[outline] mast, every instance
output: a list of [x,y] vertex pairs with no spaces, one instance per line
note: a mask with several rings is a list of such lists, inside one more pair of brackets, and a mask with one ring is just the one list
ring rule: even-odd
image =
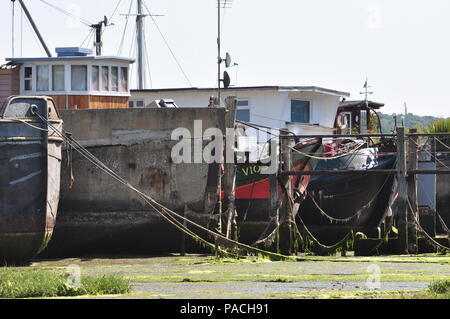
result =
[[137,0],[137,7],[136,26],[137,48],[138,52],[137,53],[137,60],[138,68],[137,73],[138,78],[137,80],[139,90],[145,89],[146,83],[145,79],[146,71],[145,73],[144,48],[144,19],[146,15],[143,12],[143,5],[142,0]]
[[36,34],[48,57],[52,57],[52,55],[45,42],[36,25],[31,15],[23,1],[24,0],[19,0],[19,2],[31,25]]
[[218,36],[217,40],[218,56],[218,105],[220,108],[221,102],[221,65],[222,61],[221,54],[221,38],[220,34],[221,34],[220,16],[221,12],[220,7],[220,0],[217,0],[218,12]]

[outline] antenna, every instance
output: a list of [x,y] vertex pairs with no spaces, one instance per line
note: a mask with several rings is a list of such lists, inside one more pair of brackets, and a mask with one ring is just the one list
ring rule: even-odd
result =
[[107,27],[115,24],[112,23],[108,24],[108,19],[105,15],[103,19],[103,20],[96,24],[92,24],[90,27],[95,30],[96,34],[95,46],[96,48],[96,55],[98,56],[102,55],[102,49],[103,45],[102,38],[103,30],[103,26]]
[[218,68],[218,104],[220,108],[221,94],[221,82],[224,82],[224,87],[228,82],[228,85],[224,88],[228,88],[230,84],[230,79],[227,72],[224,72],[224,79],[221,78],[221,66],[222,62],[226,62],[226,67],[229,67],[231,64],[231,56],[227,53],[225,59],[222,59],[221,54],[221,8],[227,9],[232,7],[232,0],[217,0],[218,18],[218,35],[217,42],[218,56],[217,60]]

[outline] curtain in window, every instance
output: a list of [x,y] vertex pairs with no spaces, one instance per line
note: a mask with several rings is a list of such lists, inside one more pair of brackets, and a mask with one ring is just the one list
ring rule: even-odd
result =
[[100,89],[100,85],[99,67],[97,66],[92,66],[92,90],[97,91],[101,90]]
[[102,78],[101,87],[101,91],[109,91],[109,72],[108,67],[101,67],[101,74]]
[[63,65],[56,65],[52,66],[52,81],[53,91],[64,91],[65,89],[65,66]]
[[120,81],[120,91],[123,92],[127,92],[128,90],[128,68],[126,67],[121,67],[120,69],[121,74]]
[[85,65],[72,65],[71,70],[71,89],[74,91],[86,91],[87,89],[87,66]]
[[49,91],[49,66],[47,65],[38,65],[37,68],[37,91]]
[[118,91],[119,81],[118,71],[118,67],[111,67],[111,90],[114,91]]

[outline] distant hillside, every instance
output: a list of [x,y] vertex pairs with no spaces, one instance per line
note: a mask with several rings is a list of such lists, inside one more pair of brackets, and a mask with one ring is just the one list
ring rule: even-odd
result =
[[[409,112],[405,118],[405,126],[408,128],[413,128],[417,126],[426,127],[430,123],[438,120],[439,118],[431,116],[421,116],[415,115]],[[379,113],[382,125],[383,133],[389,133],[394,129],[395,125],[394,114],[387,114]],[[397,123],[401,123],[403,115],[399,114],[401,115],[397,115]]]

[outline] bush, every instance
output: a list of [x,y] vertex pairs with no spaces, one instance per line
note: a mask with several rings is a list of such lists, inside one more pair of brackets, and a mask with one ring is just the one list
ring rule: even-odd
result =
[[445,294],[450,292],[450,280],[442,280],[440,281],[436,281],[429,285],[428,289],[432,292],[436,294]]

